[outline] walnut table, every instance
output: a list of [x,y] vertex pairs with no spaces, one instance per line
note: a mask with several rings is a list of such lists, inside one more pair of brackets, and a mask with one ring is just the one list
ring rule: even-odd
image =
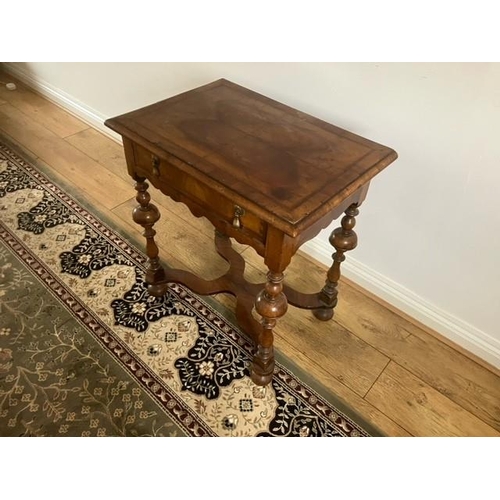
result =
[[[129,175],[136,181],[138,207],[133,212],[134,221],[143,226],[148,260],[146,279],[150,293],[157,297],[166,293],[169,282],[180,282],[198,294],[231,293],[237,297],[236,314],[241,327],[254,339],[256,346],[251,372],[252,380],[259,385],[267,385],[271,380],[274,366],[273,331],[277,321],[287,310],[288,304],[312,310],[319,320],[330,320],[337,301],[337,285],[345,252],[356,247],[355,218],[373,177],[398,157],[393,150],[272,100],[222,78],[212,83],[106,121],[105,125],[122,135]],[[210,281],[204,280],[189,272],[161,267],[153,226],[160,217],[157,207],[150,203],[147,179],[162,192],[177,201],[185,203],[195,217],[207,217],[215,227],[215,241],[218,253],[232,265],[223,277]],[[336,250],[323,290],[315,294],[303,294],[283,284],[284,272],[298,248],[328,226],[344,212],[340,227],[333,231],[329,241]],[[254,248],[268,267],[267,282],[261,285],[249,284],[243,277],[244,259],[231,248],[230,238]],[[252,315],[253,306],[262,318],[260,324]]]

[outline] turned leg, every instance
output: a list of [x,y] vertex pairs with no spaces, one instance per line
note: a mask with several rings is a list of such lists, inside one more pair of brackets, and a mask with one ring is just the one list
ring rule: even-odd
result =
[[344,252],[354,249],[357,245],[357,236],[353,229],[356,222],[355,218],[359,213],[358,204],[352,204],[347,209],[344,216],[341,221],[341,227],[335,229],[332,233],[329,239],[330,243],[337,251],[332,255],[333,263],[327,274],[326,283],[318,296],[325,307],[313,311],[315,317],[323,321],[327,321],[333,317],[333,312],[337,302],[338,291],[337,287],[340,276],[340,265],[345,259]]
[[271,381],[274,369],[273,327],[275,327],[277,318],[283,316],[287,310],[287,300],[283,290],[283,272],[276,273],[269,270],[267,277],[267,281],[263,290],[257,295],[255,303],[255,309],[262,318],[261,322],[262,328],[257,340],[257,350],[252,363],[251,378],[254,383],[261,386],[267,385]]
[[148,284],[148,290],[151,295],[156,296],[163,296],[167,290],[167,284],[164,270],[161,265],[159,259],[159,250],[154,240],[156,232],[153,228],[154,224],[159,220],[160,216],[158,208],[154,205],[150,203],[151,198],[148,192],[149,185],[144,178],[136,177],[136,183],[135,188],[137,191],[136,201],[140,204],[133,211],[133,220],[144,228],[144,235],[146,239],[146,252],[148,259],[148,264],[146,272],[146,281]]

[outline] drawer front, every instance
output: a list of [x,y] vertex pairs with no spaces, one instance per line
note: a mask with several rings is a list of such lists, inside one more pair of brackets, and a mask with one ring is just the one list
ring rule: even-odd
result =
[[[188,174],[172,163],[167,160],[160,158],[141,146],[134,144],[134,156],[138,174],[143,175],[149,179],[154,186],[175,200],[185,203],[195,216],[204,216],[211,221],[217,229],[240,242],[256,246],[254,243],[264,245],[267,231],[267,224],[244,207],[235,204],[231,199],[208,186],[198,179]],[[253,241],[248,241],[249,237]]]

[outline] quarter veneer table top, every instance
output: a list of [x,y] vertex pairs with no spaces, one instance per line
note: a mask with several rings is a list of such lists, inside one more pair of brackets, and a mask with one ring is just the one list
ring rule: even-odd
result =
[[224,79],[214,82],[106,121],[109,127],[162,157],[168,156],[167,160],[180,160],[178,164],[188,173],[210,184],[213,188],[250,209],[263,219],[291,235],[295,235],[321,218],[397,158],[397,154],[392,149],[359,136],[292,108]]

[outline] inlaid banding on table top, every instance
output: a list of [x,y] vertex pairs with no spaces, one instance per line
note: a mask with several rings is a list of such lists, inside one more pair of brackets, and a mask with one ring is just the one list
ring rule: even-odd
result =
[[368,181],[397,157],[393,150],[312,117],[227,81],[220,80],[211,84],[112,119],[108,124],[120,133],[131,131],[150,143],[169,153],[219,184],[229,192],[235,193],[252,204],[268,208],[273,215],[290,224],[298,224],[331,200],[345,198]]

